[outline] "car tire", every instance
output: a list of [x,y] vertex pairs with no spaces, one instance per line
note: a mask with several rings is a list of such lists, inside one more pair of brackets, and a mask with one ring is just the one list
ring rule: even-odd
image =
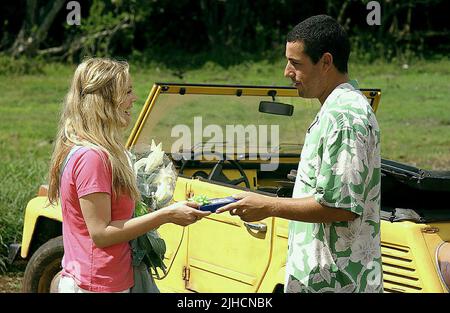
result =
[[36,250],[29,261],[25,270],[23,281],[22,291],[28,293],[49,293],[52,285],[54,286],[55,278],[60,272],[62,268],[61,265],[61,261],[64,253],[62,236],[59,236],[48,241]]

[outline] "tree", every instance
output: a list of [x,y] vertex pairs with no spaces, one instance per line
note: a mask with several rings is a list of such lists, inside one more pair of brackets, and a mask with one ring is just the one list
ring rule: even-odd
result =
[[26,14],[20,31],[14,43],[10,49],[10,53],[15,57],[22,55],[32,56],[36,54],[39,47],[46,39],[50,28],[54,20],[58,13],[62,8],[66,1],[64,0],[56,0],[48,2],[45,4],[38,3],[38,0],[26,0]]

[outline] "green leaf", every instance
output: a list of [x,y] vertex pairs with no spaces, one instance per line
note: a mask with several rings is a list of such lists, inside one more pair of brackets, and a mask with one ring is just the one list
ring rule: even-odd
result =
[[198,195],[189,199],[189,201],[193,201],[199,204],[200,205],[206,205],[210,203],[210,202],[209,198],[205,195]]
[[166,246],[164,240],[159,237],[156,232],[152,231],[147,233],[147,237],[151,246],[153,251],[159,256],[163,257],[166,251]]
[[145,203],[141,201],[139,201],[136,206],[135,209],[135,216],[140,216],[144,215],[148,213],[148,209]]

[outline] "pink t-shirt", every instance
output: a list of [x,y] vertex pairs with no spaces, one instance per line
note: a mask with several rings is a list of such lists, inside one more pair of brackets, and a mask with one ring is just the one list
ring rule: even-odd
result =
[[63,223],[64,256],[62,262],[62,275],[74,278],[80,288],[90,291],[105,292],[115,292],[124,290],[132,287],[134,283],[131,253],[131,248],[128,242],[117,244],[104,248],[98,248],[91,239],[80,208],[79,198],[92,193],[103,192],[111,195],[111,221],[117,220],[130,219],[133,213],[134,203],[129,196],[121,196],[115,200],[112,196],[112,174],[110,165],[105,166],[101,157],[102,153],[107,161],[107,154],[86,147],[82,147],[73,154],[65,167],[61,180],[61,199]]

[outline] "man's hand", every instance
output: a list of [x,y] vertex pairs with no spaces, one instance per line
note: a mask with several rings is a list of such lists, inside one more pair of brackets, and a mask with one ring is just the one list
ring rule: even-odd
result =
[[182,202],[177,202],[171,205],[161,209],[158,211],[162,212],[164,211],[168,213],[167,217],[167,221],[181,226],[187,226],[200,220],[204,217],[209,215],[212,213],[210,212],[198,210],[199,205],[195,202],[188,202],[184,201]]
[[268,217],[277,217],[292,220],[313,223],[326,223],[346,221],[352,221],[359,216],[348,210],[325,206],[317,202],[313,196],[302,198],[286,198],[270,197],[248,192],[233,196],[233,197],[240,200],[223,207],[217,210],[216,213],[221,213],[227,211],[232,215],[236,215],[246,222],[250,222],[259,221]]
[[232,203],[220,208],[215,212],[219,214],[228,211],[230,212],[230,215],[235,215],[239,216],[242,220],[246,222],[250,222],[259,221],[271,216],[272,211],[274,204],[275,206],[273,199],[270,197],[256,194],[254,193],[247,192],[232,196],[236,199],[239,199],[239,201]]

